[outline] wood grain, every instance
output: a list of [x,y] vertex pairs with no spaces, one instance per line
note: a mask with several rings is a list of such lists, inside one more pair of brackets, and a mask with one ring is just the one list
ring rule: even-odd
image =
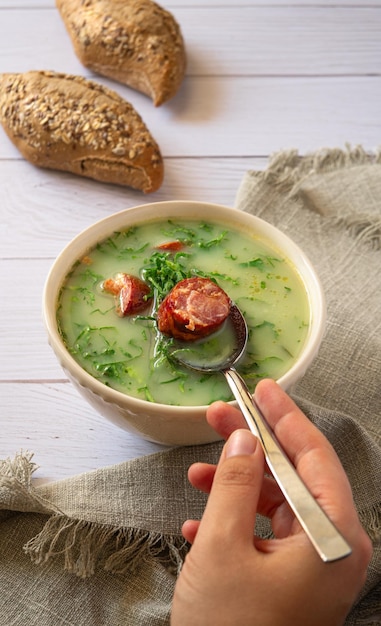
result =
[[[313,3],[309,6],[293,5],[286,6],[254,3],[247,5],[201,3],[196,7],[192,3],[185,6],[180,2],[176,4],[163,3],[173,14],[181,26],[186,45],[188,60],[187,76],[256,76],[279,75],[290,76],[380,74],[379,62],[381,47],[380,29],[381,23],[381,6],[358,5],[354,8],[345,5],[323,6]],[[25,8],[21,11],[15,6],[1,9],[2,35],[0,42],[0,52],[6,51],[9,61],[9,71],[25,71],[29,69],[53,69],[67,72],[92,74],[83,68],[75,55],[63,22],[54,6],[54,2],[49,2],[45,7]],[[57,40],[63,43],[57,47]]]

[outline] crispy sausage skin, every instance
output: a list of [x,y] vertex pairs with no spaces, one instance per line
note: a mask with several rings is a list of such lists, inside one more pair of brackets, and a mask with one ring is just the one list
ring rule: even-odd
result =
[[170,291],[160,305],[157,314],[158,329],[164,334],[179,339],[187,341],[194,341],[215,332],[229,315],[231,303],[229,296],[217,285],[211,279],[200,277],[195,277],[182,280]]
[[149,305],[151,297],[149,297],[150,289],[147,284],[137,277],[126,273],[118,273],[115,277],[105,280],[103,284],[103,289],[116,297],[116,311],[119,316],[123,317],[128,315],[132,315],[145,309]]
[[185,244],[178,240],[174,240],[174,241],[165,242],[156,246],[157,249],[159,250],[176,252],[182,250],[185,246]]

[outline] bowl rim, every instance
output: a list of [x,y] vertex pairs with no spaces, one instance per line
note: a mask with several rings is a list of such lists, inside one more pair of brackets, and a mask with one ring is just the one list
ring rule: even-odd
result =
[[[81,386],[87,388],[107,402],[122,406],[128,402],[129,408],[134,407],[137,413],[164,410],[170,415],[175,414],[185,417],[192,415],[201,410],[204,414],[209,405],[170,405],[153,402],[131,396],[106,385],[84,370],[68,351],[58,331],[56,320],[56,306],[60,288],[65,277],[77,259],[81,258],[99,241],[108,237],[119,228],[128,227],[128,223],[122,224],[126,218],[130,221],[132,215],[135,223],[174,218],[178,217],[192,219],[191,210],[199,212],[201,208],[220,212],[222,219],[227,216],[237,229],[243,224],[233,222],[235,213],[240,215],[240,220],[252,227],[256,225],[260,228],[260,237],[269,243],[274,248],[285,246],[292,252],[290,260],[298,273],[306,289],[310,305],[310,318],[309,331],[303,348],[297,360],[286,373],[277,379],[278,384],[286,390],[291,386],[298,372],[296,380],[300,380],[317,354],[325,331],[326,315],[326,302],[322,285],[314,267],[305,253],[289,236],[272,224],[253,214],[231,207],[209,202],[181,200],[170,200],[137,205],[111,214],[89,225],[68,242],[53,261],[44,284],[42,299],[42,312],[43,322],[48,335],[48,340],[62,367]],[[162,213],[170,209],[170,215]],[[229,404],[237,405],[234,399]]]

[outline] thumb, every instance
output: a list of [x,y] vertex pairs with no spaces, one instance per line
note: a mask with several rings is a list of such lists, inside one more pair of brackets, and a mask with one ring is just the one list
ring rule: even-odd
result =
[[197,535],[199,543],[204,539],[209,546],[218,543],[221,550],[221,542],[230,543],[235,542],[253,545],[253,536],[258,503],[263,480],[264,466],[264,459],[261,447],[256,437],[248,430],[241,429],[233,432],[224,447],[214,478],[212,487],[206,507]]

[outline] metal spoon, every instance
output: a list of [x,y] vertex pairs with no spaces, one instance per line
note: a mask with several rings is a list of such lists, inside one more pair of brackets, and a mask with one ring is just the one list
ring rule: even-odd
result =
[[233,305],[228,319],[233,331],[234,345],[227,357],[225,343],[225,355],[210,365],[210,356],[207,364],[202,364],[198,346],[190,348],[177,345],[171,356],[183,365],[194,370],[206,372],[221,372],[225,377],[250,429],[260,440],[268,466],[295,515],[321,558],[325,562],[334,561],[348,556],[351,552],[351,548],[321,508],[297,473],[254,400],[241,376],[234,367],[246,349],[248,332],[245,320],[237,306]]

